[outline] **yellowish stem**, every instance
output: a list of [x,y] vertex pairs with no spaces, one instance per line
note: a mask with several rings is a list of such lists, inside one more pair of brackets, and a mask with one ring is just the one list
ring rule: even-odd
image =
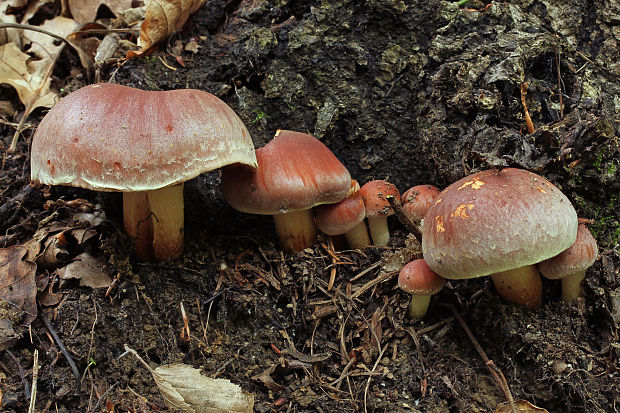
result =
[[562,278],[562,300],[566,302],[572,301],[582,295],[581,284],[582,280],[585,278],[586,272],[585,270],[570,275]]
[[152,191],[140,192],[127,192],[123,194],[124,227],[129,236],[133,238],[136,257],[142,261],[161,261],[180,257],[183,251],[184,216],[183,203],[183,183],[177,185]]
[[184,238],[184,215],[183,192],[183,183],[148,192],[148,197],[152,213],[153,227],[153,248],[154,260],[159,261],[178,258],[183,254]]
[[318,231],[312,215],[312,210],[300,210],[274,215],[274,221],[277,234],[281,245],[284,250],[291,252],[297,252],[313,245],[317,237]]
[[431,295],[412,295],[412,297],[408,309],[408,314],[411,319],[418,320],[423,319],[427,311],[430,301]]
[[345,234],[345,238],[346,238],[350,248],[355,249],[363,249],[371,245],[371,241],[366,228],[365,222],[362,220],[359,224]]
[[535,265],[528,265],[526,266],[493,274],[491,276],[498,294],[508,301],[530,308],[534,308],[540,306],[542,297],[542,284],[539,272]]
[[375,246],[385,246],[389,243],[390,235],[387,220],[387,216],[379,216],[374,218],[368,218],[368,223],[369,227],[370,235]]

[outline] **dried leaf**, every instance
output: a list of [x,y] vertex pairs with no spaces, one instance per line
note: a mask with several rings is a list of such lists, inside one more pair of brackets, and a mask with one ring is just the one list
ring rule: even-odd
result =
[[228,412],[249,413],[253,412],[254,396],[242,391],[241,387],[225,379],[213,379],[200,374],[200,370],[184,364],[172,364],[158,367],[151,372],[162,395],[169,406],[183,409],[184,411],[194,413],[205,413]]
[[36,318],[37,312],[36,300],[37,288],[35,280],[36,266],[34,262],[24,259],[29,250],[24,246],[21,245],[0,249],[0,300],[9,304],[13,309],[25,313],[22,317],[21,324],[25,326],[28,325]]
[[[518,412],[531,413],[550,413],[546,409],[540,408],[531,404],[531,403],[525,400],[514,401]],[[510,405],[506,402],[499,405],[494,413],[511,413],[512,411]]]
[[[18,94],[20,99],[24,105],[28,105],[34,99],[33,105],[32,108],[43,107],[50,108],[54,105],[56,98],[56,94],[49,90],[51,79],[45,76],[46,68],[41,66],[38,61],[32,61],[29,55],[24,53],[13,43],[9,43],[4,45],[0,46],[0,82],[8,84],[14,87]],[[41,88],[41,92],[34,100],[38,87]]]
[[243,391],[240,386],[232,383],[226,379],[213,379],[200,374],[200,370],[185,364],[174,364],[160,366],[153,370],[134,350],[125,345],[126,352],[132,353],[151,373],[166,403],[173,408],[177,408],[190,413],[218,413],[222,412],[235,413],[253,413],[254,395]]
[[75,260],[64,267],[56,271],[60,278],[64,280],[73,279],[78,279],[80,282],[80,286],[86,286],[92,288],[108,288],[112,283],[112,279],[107,272],[107,263],[104,257],[94,257],[88,253],[84,253],[77,256]]
[[75,21],[81,24],[95,21],[98,10],[101,5],[105,5],[118,17],[119,13],[130,8],[132,4],[132,0],[68,0],[68,7]]
[[141,50],[128,52],[127,57],[131,57],[140,56],[156,44],[162,42],[176,31],[181,29],[191,14],[203,5],[205,0],[145,0],[146,10],[146,17],[141,27],[140,37],[137,43]]

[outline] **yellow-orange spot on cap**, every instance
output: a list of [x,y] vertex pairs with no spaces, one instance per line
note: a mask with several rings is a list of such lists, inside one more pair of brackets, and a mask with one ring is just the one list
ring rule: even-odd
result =
[[485,185],[485,182],[476,177],[472,181],[468,181],[462,184],[458,189],[459,190],[469,186],[473,189],[478,189],[484,185]]
[[470,210],[474,208],[474,203],[469,203],[471,204],[460,204],[451,214],[451,218],[454,217],[459,217],[464,219],[469,218],[469,215],[467,214],[467,210]]
[[282,131],[281,129],[277,129],[275,134],[274,137],[277,137]]
[[436,205],[443,201],[443,200],[442,198],[438,198],[435,202],[434,205]]
[[445,229],[443,223],[443,217],[441,216],[437,216],[435,217],[436,223],[436,232],[445,232]]
[[539,192],[546,193],[548,192],[540,186],[538,184],[537,187],[539,191]]

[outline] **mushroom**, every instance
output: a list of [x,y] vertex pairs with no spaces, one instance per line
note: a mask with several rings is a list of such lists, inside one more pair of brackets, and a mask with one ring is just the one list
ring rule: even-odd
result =
[[135,239],[135,253],[140,260],[161,260],[180,257],[183,249],[184,218],[183,201],[183,182],[203,173],[237,162],[254,169],[257,165],[252,140],[246,128],[234,111],[218,98],[206,92],[197,90],[145,91],[115,84],[95,84],[80,89],[61,99],[43,118],[33,138],[31,157],[31,178],[34,182],[51,185],[67,185],[101,191],[123,191],[123,210],[125,231]]
[[333,236],[344,234],[350,248],[361,249],[368,247],[371,243],[364,220],[366,215],[366,211],[364,203],[359,193],[359,185],[356,180],[348,196],[338,203],[321,205],[315,208],[315,221],[319,229],[324,233],[328,235]]
[[288,251],[299,251],[310,246],[314,243],[318,231],[312,213],[312,208],[318,205],[338,202],[345,198],[351,187],[351,177],[348,171],[324,144],[312,136],[304,133],[284,130],[279,130],[273,139],[263,147],[255,150],[259,168],[255,171],[239,166],[224,167],[222,178],[222,189],[225,198],[232,207],[242,212],[269,215],[273,216],[278,237],[283,248]]
[[408,310],[409,317],[416,320],[421,319],[425,316],[430,302],[430,296],[436,294],[442,289],[445,284],[446,280],[434,272],[427,264],[424,259],[417,259],[406,264],[401,270],[399,274],[398,283],[399,288],[405,292],[412,295]]
[[412,187],[403,193],[401,200],[402,207],[405,214],[411,221],[417,224],[421,222],[425,215],[427,210],[434,202],[440,192],[438,187],[431,185],[418,185]]
[[466,177],[445,188],[425,215],[422,240],[423,256],[430,267],[440,276],[450,279],[464,279],[491,275],[498,294],[508,300],[530,308],[538,306],[541,302],[542,285],[539,272],[535,264],[557,255],[572,245],[577,235],[577,218],[575,210],[565,195],[545,178],[522,169],[507,168],[500,170],[486,170]]
[[389,229],[387,221],[387,217],[394,214],[394,212],[385,196],[391,195],[400,198],[400,194],[397,188],[390,182],[383,180],[373,180],[362,186],[360,190],[360,194],[366,207],[366,215],[368,222],[370,234],[374,245],[379,246],[385,246],[388,244],[390,237]]
[[548,259],[538,264],[538,268],[542,275],[549,279],[562,279],[562,300],[567,302],[575,299],[581,295],[581,282],[585,278],[586,270],[596,261],[598,250],[597,242],[590,232],[586,225],[588,220],[579,219],[579,223],[576,240],[570,247],[554,257]]

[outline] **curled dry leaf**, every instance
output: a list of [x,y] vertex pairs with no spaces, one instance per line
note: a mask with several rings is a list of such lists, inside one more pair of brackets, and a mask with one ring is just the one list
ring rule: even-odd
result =
[[129,58],[142,55],[148,50],[156,44],[162,42],[176,31],[181,29],[191,14],[197,10],[203,5],[205,0],[145,0],[146,10],[146,18],[142,24],[138,44],[141,50],[128,52],[127,57]]
[[153,369],[132,349],[125,345],[125,350],[133,354],[152,374],[156,384],[166,403],[169,407],[179,409],[189,413],[252,413],[254,405],[254,395],[243,391],[240,386],[232,383],[226,379],[215,379],[201,375],[200,370],[185,364],[177,364],[163,365]]
[[[529,402],[525,400],[519,400],[515,401],[515,405],[518,412],[527,413],[549,413],[547,410],[533,405]],[[495,413],[512,413],[512,410],[509,404],[506,402],[500,404],[496,409]]]

